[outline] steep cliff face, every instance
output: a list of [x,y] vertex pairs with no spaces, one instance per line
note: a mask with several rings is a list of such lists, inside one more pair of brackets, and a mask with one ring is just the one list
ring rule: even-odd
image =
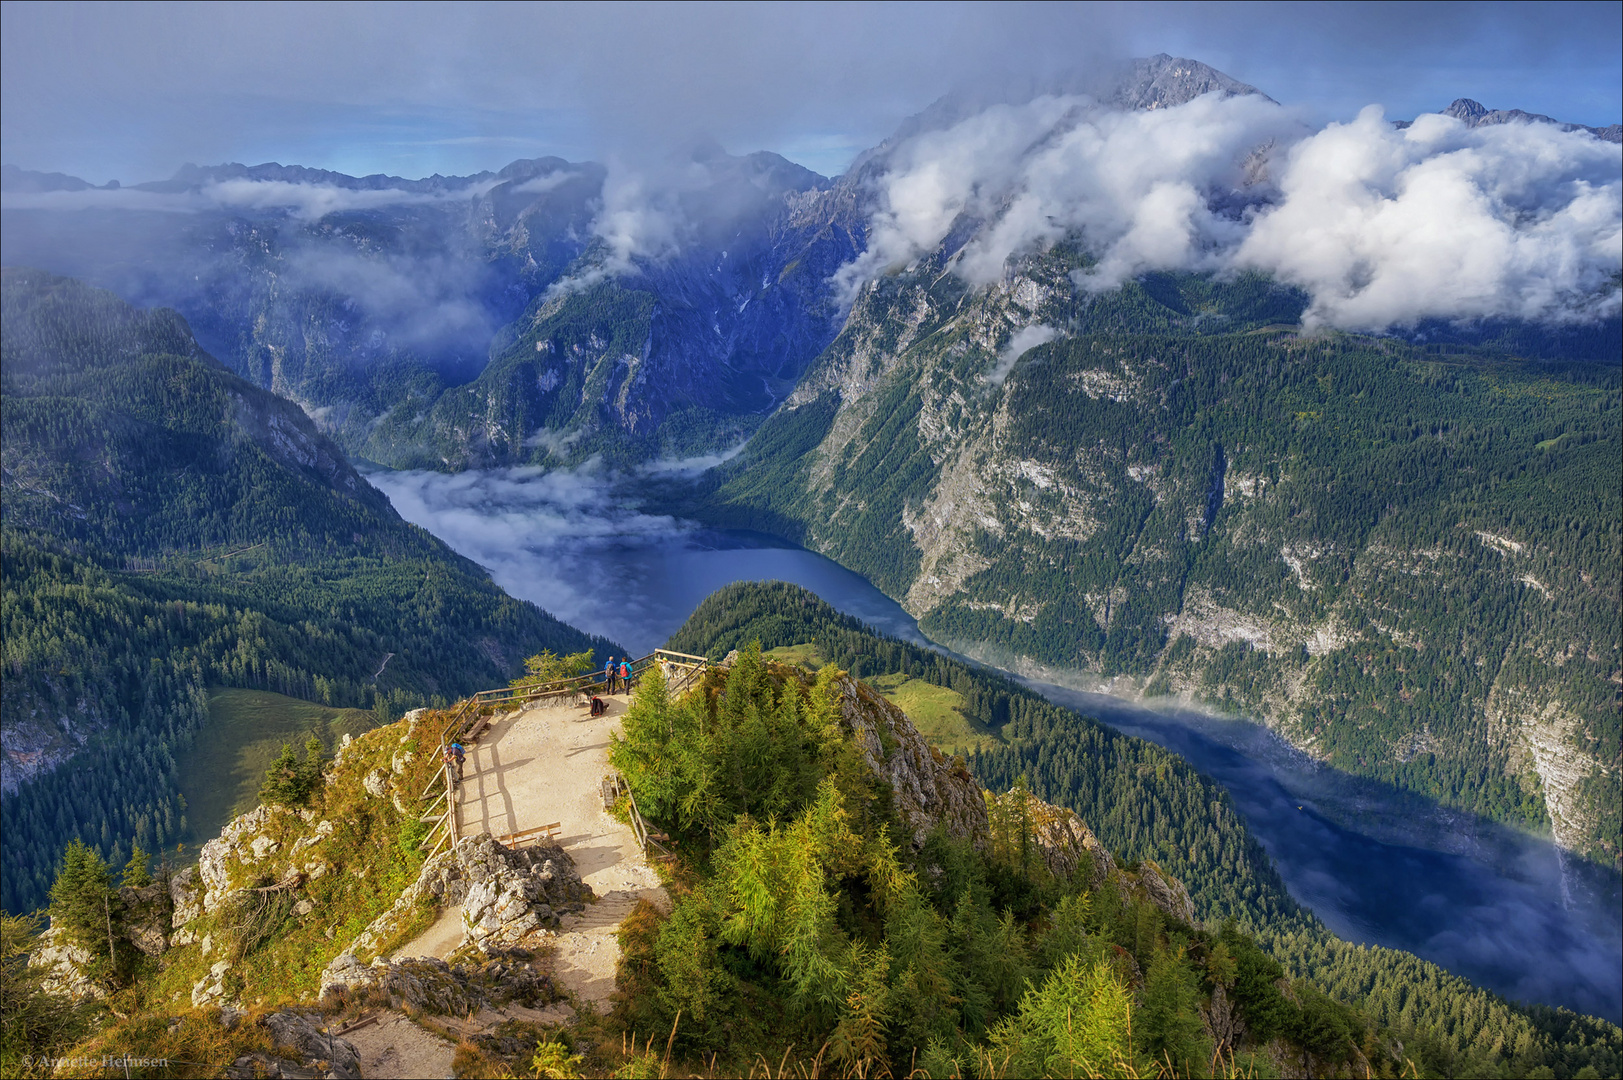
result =
[[934,638],[1009,667],[1090,675],[1096,688],[1129,695],[1173,695],[1259,716],[1320,759],[1502,818],[1549,823],[1561,844],[1609,859],[1617,855],[1617,816],[1605,808],[1620,773],[1614,713],[1622,674],[1615,616],[1619,430],[1615,370],[1561,373],[1458,350],[1441,360],[1390,339],[1304,338],[1276,327],[1301,301],[1263,281],[1149,277],[1110,297],[1079,294],[1070,276],[1083,257],[1063,246],[1021,262],[1000,285],[969,291],[930,266],[877,281],[862,293],[843,332],[717,486],[717,519],[785,533],[861,572],[902,603]]
[[858,746],[868,767],[892,789],[894,810],[910,830],[913,844],[922,845],[933,830],[943,826],[949,835],[968,840],[981,849],[1033,844],[1048,873],[1067,880],[1082,872],[1094,888],[1108,880],[1115,880],[1128,894],[1144,900],[1185,923],[1198,925],[1186,886],[1148,859],[1131,870],[1121,866],[1075,811],[1039,800],[1022,786],[1001,795],[982,790],[959,759],[949,759],[929,745],[905,713],[863,683],[842,675],[837,684],[841,722]]
[[928,743],[902,711],[866,685],[844,675],[838,682],[839,706],[843,726],[850,732],[869,768],[892,788],[896,812],[911,830],[910,840],[919,845],[936,826],[944,826],[950,835],[983,844],[988,833],[988,814],[981,790],[961,761],[950,760]]

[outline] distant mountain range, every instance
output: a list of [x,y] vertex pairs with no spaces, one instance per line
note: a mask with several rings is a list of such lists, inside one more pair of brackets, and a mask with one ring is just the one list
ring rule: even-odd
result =
[[[1160,54],[1117,71],[968,88],[939,99],[832,181],[768,152],[734,157],[713,146],[697,147],[674,164],[682,180],[640,201],[610,184],[603,166],[543,157],[464,177],[357,177],[290,164],[186,166],[168,180],[97,188],[75,177],[4,167],[0,252],[6,264],[36,266],[99,284],[140,305],[172,306],[186,317],[202,345],[245,378],[295,400],[351,454],[394,466],[451,469],[517,463],[575,463],[597,454],[620,464],[710,451],[742,440],[787,397],[802,373],[839,331],[848,298],[835,293],[830,279],[868,247],[873,183],[908,139],[946,129],[991,106],[1081,92],[1122,109],[1156,112],[1208,94],[1264,96],[1203,63]],[[1461,102],[1449,110],[1471,125],[1548,118]],[[1596,133],[1616,140],[1617,126]]]
[[[1541,123],[1555,125],[1566,131],[1586,131],[1608,142],[1623,143],[1623,124],[1614,124],[1604,127],[1594,127],[1563,122],[1542,114],[1529,113],[1519,109],[1489,109],[1473,99],[1459,98],[1452,103],[1441,113],[1459,120],[1473,128],[1484,126],[1509,123]],[[1408,127],[1411,121],[1400,121],[1397,126]]]

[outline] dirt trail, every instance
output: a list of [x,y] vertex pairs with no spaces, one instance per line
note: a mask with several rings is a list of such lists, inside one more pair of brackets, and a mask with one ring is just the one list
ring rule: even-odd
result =
[[346,1032],[343,1037],[355,1046],[361,1057],[361,1075],[366,1078],[434,1078],[451,1077],[455,1047],[447,1041],[422,1029],[401,1013],[390,1011],[381,1015],[377,1022]]
[[[487,730],[468,756],[462,791],[459,832],[465,837],[487,832],[499,837],[554,823],[560,826],[558,838],[599,900],[582,914],[565,917],[557,935],[556,978],[584,1004],[604,1012],[613,989],[619,950],[616,932],[621,921],[643,897],[663,907],[670,903],[655,872],[647,864],[630,828],[611,817],[603,808],[599,784],[609,769],[608,742],[628,704],[625,696],[613,696],[606,716],[592,719],[576,706],[537,706],[502,719]],[[398,951],[397,956],[446,956],[461,940],[461,909],[450,909],[421,937]]]

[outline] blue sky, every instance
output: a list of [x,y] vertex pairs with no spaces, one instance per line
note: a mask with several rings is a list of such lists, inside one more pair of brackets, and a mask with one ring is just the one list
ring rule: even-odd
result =
[[283,161],[361,174],[464,174],[543,154],[604,160],[653,155],[698,137],[715,137],[734,153],[770,148],[824,173],[835,173],[900,122],[960,81],[1085,67],[1162,51],[1202,60],[1294,107],[1312,122],[1351,118],[1364,104],[1379,103],[1395,118],[1436,110],[1461,96],[1598,126],[1623,117],[1623,4],[1200,4],[620,5],[48,4],[10,1],[0,8],[0,160],[23,167],[129,182],[169,176],[182,163]]

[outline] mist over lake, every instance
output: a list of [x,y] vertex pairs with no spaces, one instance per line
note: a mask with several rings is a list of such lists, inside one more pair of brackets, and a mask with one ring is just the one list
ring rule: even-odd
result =
[[[1623,895],[1617,874],[1561,855],[1549,840],[1437,807],[1416,815],[1414,802],[1312,762],[1258,724],[1184,708],[1152,708],[1013,672],[1050,700],[1174,751],[1227,788],[1253,833],[1275,860],[1293,896],[1345,940],[1407,950],[1514,1000],[1562,1006],[1617,1021],[1623,1018]],[[706,595],[733,581],[780,580],[804,586],[841,611],[904,640],[927,643],[911,616],[861,577],[821,556],[759,534],[714,529],[636,508],[611,478],[591,473],[512,469],[457,474],[377,472],[368,476],[406,517],[489,569],[498,585],[590,633],[605,635],[640,656],[663,643]]]

